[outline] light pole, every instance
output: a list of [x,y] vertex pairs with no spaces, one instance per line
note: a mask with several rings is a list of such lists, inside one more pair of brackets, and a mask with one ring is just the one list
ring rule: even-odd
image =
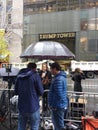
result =
[[11,95],[10,94],[11,85],[10,76],[12,65],[13,64],[7,64],[6,67],[6,71],[8,74],[8,97],[9,101],[8,99],[9,107],[9,122],[10,130],[11,130],[11,112],[10,99]]

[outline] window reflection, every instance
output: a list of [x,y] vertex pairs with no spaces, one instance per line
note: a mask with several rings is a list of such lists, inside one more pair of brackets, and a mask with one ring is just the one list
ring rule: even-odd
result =
[[87,30],[88,28],[88,23],[87,19],[82,19],[81,22],[81,30]]
[[93,1],[95,0],[24,0],[24,13],[28,13],[28,14],[32,12],[33,13],[48,12],[52,12],[50,11],[54,12],[57,11],[72,10],[82,9],[89,8],[98,7],[98,2],[97,0]]
[[98,51],[97,48],[98,50],[97,45],[98,43],[96,39],[89,39],[88,44],[88,51],[91,52],[97,52]]
[[82,19],[81,22],[81,29],[82,31],[91,30],[98,30],[98,18],[93,18],[89,20],[85,19]]
[[91,19],[90,21],[89,19],[89,23],[88,26],[89,30],[96,30],[96,28],[95,19]]
[[81,37],[80,40],[80,52],[86,52],[87,50],[87,45],[88,41],[87,37]]

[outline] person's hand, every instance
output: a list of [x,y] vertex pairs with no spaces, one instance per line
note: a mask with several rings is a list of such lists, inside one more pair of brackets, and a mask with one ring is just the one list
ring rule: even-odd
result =
[[42,81],[43,85],[48,85],[50,82],[48,78],[49,77],[45,77]]

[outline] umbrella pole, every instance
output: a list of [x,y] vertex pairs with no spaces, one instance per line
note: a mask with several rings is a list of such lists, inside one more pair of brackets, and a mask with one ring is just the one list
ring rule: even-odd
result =
[[10,130],[11,130],[12,126],[11,128],[11,110],[10,99],[11,95],[10,91],[11,87],[10,79],[9,72],[8,73],[8,93],[9,105],[9,122]]

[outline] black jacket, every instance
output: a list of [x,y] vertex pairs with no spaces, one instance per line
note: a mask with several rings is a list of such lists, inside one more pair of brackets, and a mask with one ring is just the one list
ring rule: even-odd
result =
[[81,73],[77,72],[73,74],[72,79],[74,82],[74,91],[78,92],[82,92],[82,88],[81,81],[83,79],[85,79],[85,75]]
[[41,79],[43,83],[43,79],[44,81],[47,77],[49,80],[49,82],[45,84],[43,84],[44,88],[45,91],[45,89],[49,89],[49,88],[52,78],[52,76],[50,71],[46,70],[45,75],[46,76],[42,78],[42,75],[43,71],[41,70],[39,74],[41,78]]

